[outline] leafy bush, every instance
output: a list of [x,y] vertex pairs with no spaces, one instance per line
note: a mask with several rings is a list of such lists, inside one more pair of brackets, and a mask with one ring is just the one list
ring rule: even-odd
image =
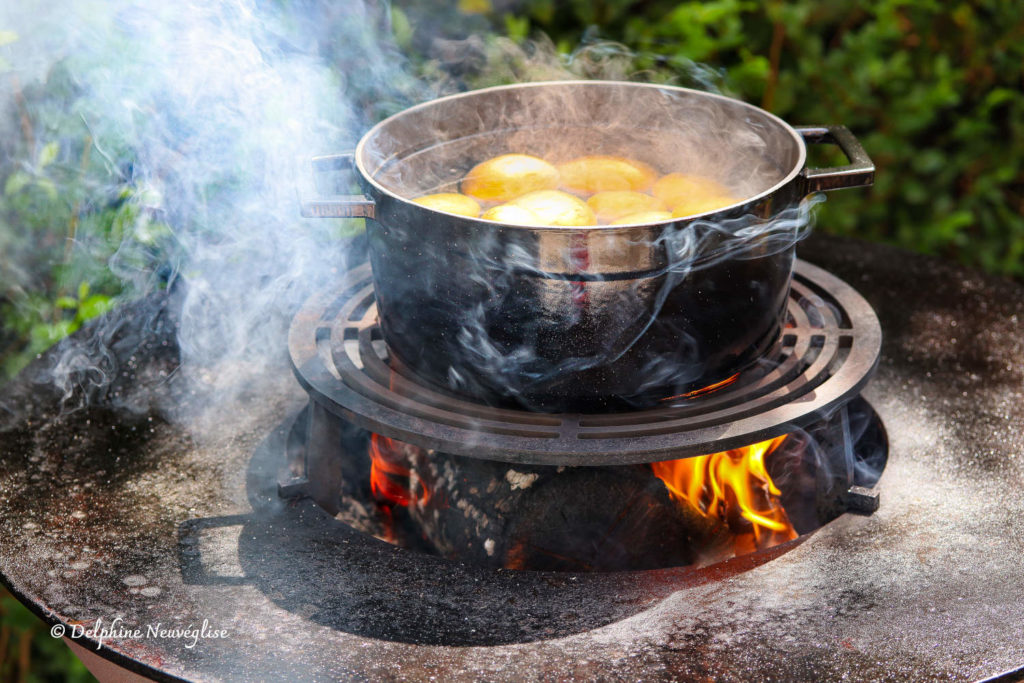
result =
[[37,354],[112,307],[117,296],[140,279],[149,280],[169,257],[166,247],[172,233],[152,209],[157,202],[145,185],[131,179],[131,146],[115,122],[86,116],[88,97],[77,88],[71,61],[56,64],[43,82],[16,88],[13,115],[20,121],[19,134],[3,141],[4,161],[0,178],[0,378],[12,376]]

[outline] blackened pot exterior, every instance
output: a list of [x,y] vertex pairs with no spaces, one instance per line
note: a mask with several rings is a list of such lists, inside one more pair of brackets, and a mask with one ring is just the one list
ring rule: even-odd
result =
[[[826,171],[805,169],[804,139],[800,133],[766,112],[735,100],[684,89],[613,82],[571,82],[507,86],[436,100],[391,117],[366,134],[357,149],[354,162],[368,199],[347,202],[368,212],[367,232],[381,330],[400,371],[413,373],[452,393],[492,404],[516,404],[543,411],[601,411],[643,407],[726,380],[761,357],[779,338],[797,240],[807,224],[802,198],[816,190],[870,184],[873,167],[844,129],[809,129],[804,135],[812,142],[829,141],[832,132],[852,160],[851,166]],[[547,110],[572,120],[547,121],[535,128],[599,126],[614,111],[650,100],[640,111],[659,110],[648,121],[635,114],[625,117],[639,129],[667,136],[674,134],[673,103],[679,102],[680,139],[708,137],[693,121],[709,108],[726,128],[745,128],[723,134],[719,140],[756,140],[726,157],[718,150],[701,155],[712,163],[733,163],[733,175],[754,163],[768,168],[764,189],[721,211],[655,224],[572,228],[514,226],[438,212],[408,200],[442,184],[427,177],[442,176],[440,161],[421,151],[447,145],[453,174],[461,176],[470,161],[511,150],[535,153],[516,137]],[[508,131],[500,144],[478,142],[487,130]],[[357,215],[354,207],[332,215]]]

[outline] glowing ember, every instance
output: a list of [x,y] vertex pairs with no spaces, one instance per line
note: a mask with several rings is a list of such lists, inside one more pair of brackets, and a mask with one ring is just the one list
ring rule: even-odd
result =
[[425,484],[416,478],[410,466],[410,461],[421,449],[406,443],[376,434],[372,434],[370,442],[369,453],[371,460],[370,482],[373,495],[380,502],[390,506],[406,507],[413,503],[424,504],[428,501],[430,494]]
[[771,479],[765,467],[765,457],[776,450],[786,437],[782,436],[746,447],[704,456],[652,463],[654,474],[663,481],[671,494],[681,504],[692,506],[705,518],[716,518],[726,525],[733,534],[733,550],[737,555],[769,547],[794,538],[797,534],[779,500],[780,492]]
[[671,396],[661,399],[662,402],[678,399],[685,399],[694,398],[715,391],[731,384],[739,378],[741,373],[737,373],[724,380],[687,393]]

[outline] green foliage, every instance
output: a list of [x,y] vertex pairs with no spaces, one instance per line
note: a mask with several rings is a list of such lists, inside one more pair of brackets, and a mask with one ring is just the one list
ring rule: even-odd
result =
[[33,683],[61,681],[67,683],[88,683],[96,680],[65,644],[61,639],[51,637],[45,624],[0,586],[0,680]]
[[[510,60],[499,39],[489,37],[486,64],[475,73],[460,77],[469,86],[546,76],[550,66],[537,58],[537,49],[551,43],[565,54],[583,44],[583,54],[610,48],[592,42],[597,38],[619,43],[618,55],[629,54],[629,66],[621,69],[626,77],[711,87],[769,109],[794,125],[847,124],[858,136],[879,168],[873,189],[831,193],[819,212],[818,229],[940,254],[995,273],[1024,278],[1024,14],[1019,3],[990,0],[948,3],[921,0],[754,2],[746,0],[675,2],[660,0],[583,0],[566,3],[543,0],[512,4],[495,0],[488,14],[444,13],[443,3],[415,0],[403,3],[415,26],[454,37],[480,28],[485,18],[491,31],[523,44],[519,57]],[[416,44],[426,74],[437,63],[425,35]],[[593,75],[576,67],[573,57],[562,55],[566,73]]]
[[74,71],[85,67],[70,58],[54,65],[44,81],[22,89],[16,85],[15,98],[18,134],[3,142],[5,159],[0,169],[0,380],[13,375],[40,352],[114,306],[119,296],[128,295],[133,282],[147,278],[166,261],[173,241],[170,228],[159,220],[159,201],[148,187],[131,179],[132,142],[117,123],[88,115],[88,96],[77,89]]

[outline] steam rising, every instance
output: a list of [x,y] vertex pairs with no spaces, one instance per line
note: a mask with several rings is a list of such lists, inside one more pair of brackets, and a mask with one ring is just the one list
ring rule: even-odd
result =
[[362,160],[370,174],[389,191],[404,197],[454,190],[467,171],[481,161],[506,153],[528,153],[558,164],[585,154],[604,154],[637,159],[664,173],[677,171],[713,179],[729,188],[736,197],[754,197],[780,182],[799,162],[799,145],[785,127],[756,108],[740,105],[734,100],[650,85],[624,88],[606,87],[590,82],[538,85],[474,95],[439,106],[420,108],[382,126],[367,138]]

